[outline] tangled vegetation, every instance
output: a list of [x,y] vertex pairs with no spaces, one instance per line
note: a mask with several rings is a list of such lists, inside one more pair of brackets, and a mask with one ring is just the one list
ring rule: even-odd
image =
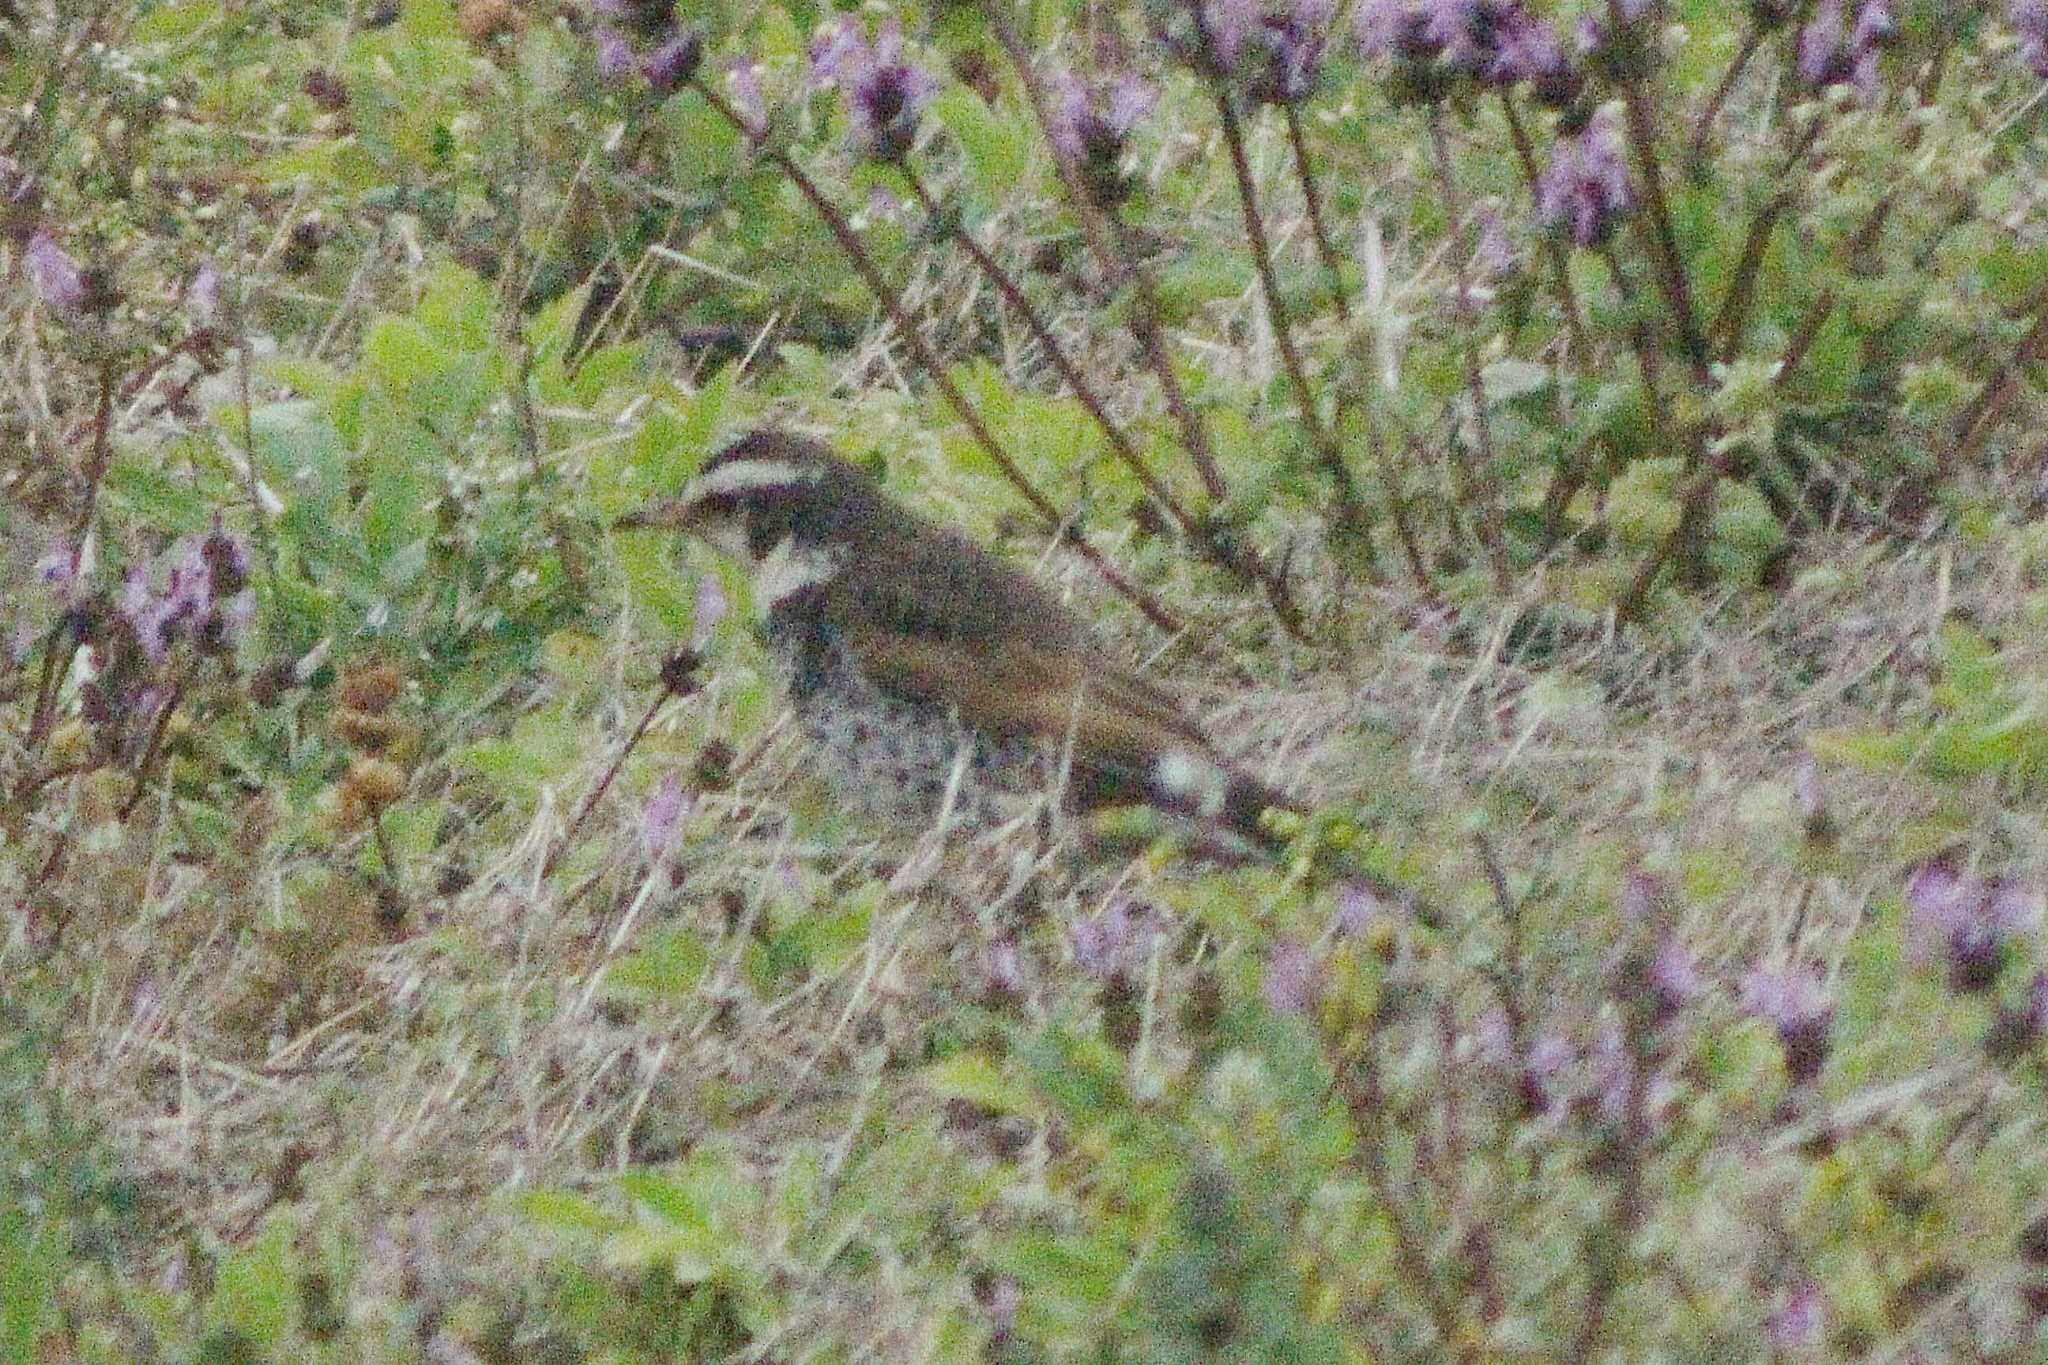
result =
[[[950,0],[860,8],[699,0],[0,1],[0,1359],[30,1361],[2032,1361],[2048,1346],[2048,446],[2037,436],[2048,347],[2048,6],[2028,0]],[[1155,828],[1110,821],[1043,850],[883,837],[833,808],[784,730],[738,575],[712,553],[611,523],[767,421],[823,436],[906,500],[1030,567],[1187,700],[1229,752],[1305,804],[1277,863],[1213,867]]]

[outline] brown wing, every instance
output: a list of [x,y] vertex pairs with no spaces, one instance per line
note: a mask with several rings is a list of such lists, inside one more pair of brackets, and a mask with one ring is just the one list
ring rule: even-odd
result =
[[898,695],[922,701],[944,701],[958,708],[962,722],[995,735],[1032,735],[1059,746],[1072,740],[1073,768],[1068,794],[1079,808],[1143,802],[1220,823],[1257,842],[1271,843],[1259,820],[1265,809],[1288,804],[1283,797],[1232,769],[1216,753],[1206,738],[1156,687],[1092,655],[1051,651],[1011,641],[968,652],[955,643],[854,627],[842,636],[876,684]]
[[1191,744],[1207,752],[1208,742],[1157,689],[1099,660],[1014,642],[987,642],[974,649],[960,643],[857,626],[842,633],[870,677],[887,691],[919,701],[942,700],[957,706],[965,724],[999,735],[1030,734],[1058,741],[1073,733],[1077,749],[1144,754],[1170,744]]

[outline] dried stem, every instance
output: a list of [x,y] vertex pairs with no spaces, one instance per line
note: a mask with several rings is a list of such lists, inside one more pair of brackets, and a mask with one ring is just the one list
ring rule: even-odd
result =
[[[1157,628],[1175,634],[1184,628],[1177,617],[1108,562],[1105,556],[1077,530],[1066,527],[1065,521],[994,436],[977,409],[958,388],[909,318],[898,294],[889,285],[846,218],[796,162],[783,149],[763,145],[758,153],[785,174],[820,216],[893,325],[898,337],[983,450],[1051,532],[1073,548],[1110,586],[1134,604]],[[752,137],[752,125],[699,73],[691,77],[691,85],[741,136]]]
[[623,767],[651,727],[663,707],[678,692],[672,681],[665,680],[663,688],[646,710],[622,747],[596,785],[585,797],[560,840],[544,862],[541,875],[544,880],[555,871],[561,860],[574,845],[582,828],[615,781]]
[[1704,164],[1706,143],[1721,112],[1751,60],[1760,49],[1767,35],[1762,28],[1752,22],[1746,31],[1738,51],[1712,94],[1695,119],[1692,135],[1689,139],[1685,165],[1690,170],[1695,170]]
[[1329,279],[1331,297],[1340,319],[1349,322],[1351,314],[1343,277],[1343,260],[1325,221],[1320,192],[1298,107],[1291,102],[1282,106],[1296,174],[1302,190],[1308,218],[1321,261]]
[[1324,423],[1297,346],[1260,211],[1256,187],[1245,146],[1241,121],[1230,92],[1219,83],[1213,93],[1237,184],[1242,215],[1278,349],[1301,408],[1303,423],[1315,448],[1318,465],[1330,480],[1337,503],[1337,521],[1340,526],[1354,531],[1366,523],[1364,507],[1353,476],[1328,426]]
[[1386,1100],[1379,1078],[1370,1037],[1362,1043],[1359,1057],[1338,1071],[1338,1088],[1361,1131],[1361,1155],[1369,1179],[1395,1238],[1397,1270],[1424,1304],[1444,1350],[1454,1352],[1458,1361],[1476,1363],[1482,1359],[1475,1346],[1466,1339],[1456,1307],[1433,1271],[1423,1238],[1405,1204],[1389,1166],[1386,1150]]
[[1190,511],[1149,467],[1120,424],[1108,412],[1107,405],[1055,337],[1039,310],[1005,270],[962,224],[948,219],[934,193],[908,166],[901,168],[915,197],[935,222],[948,221],[948,232],[1023,321],[1051,363],[1102,432],[1110,448],[1211,563],[1265,590],[1279,615],[1299,619],[1284,576],[1275,572],[1255,550],[1218,534],[1211,520]]
[[[1575,288],[1571,280],[1566,248],[1555,234],[1545,234],[1542,240],[1545,258],[1550,268],[1553,289],[1559,300],[1571,349],[1578,364],[1583,368],[1590,366],[1594,353],[1586,333]],[[1501,103],[1525,184],[1533,204],[1540,196],[1540,173],[1535,161],[1532,143],[1510,92],[1503,90],[1501,94]]]
[[[1463,355],[1466,385],[1473,411],[1473,426],[1481,463],[1478,481],[1486,490],[1479,500],[1478,512],[1497,590],[1507,592],[1512,580],[1508,556],[1492,429],[1473,329],[1467,327]],[[1473,250],[1470,226],[1454,179],[1440,107],[1432,104],[1427,118],[1437,178],[1448,215],[1455,225],[1459,237],[1454,251],[1457,307],[1463,308],[1471,295],[1470,262]]]

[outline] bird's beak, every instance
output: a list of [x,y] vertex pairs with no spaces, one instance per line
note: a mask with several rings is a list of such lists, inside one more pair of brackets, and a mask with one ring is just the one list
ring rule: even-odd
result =
[[615,531],[648,529],[687,530],[694,524],[699,505],[685,494],[654,500],[626,514],[613,522],[611,529]]

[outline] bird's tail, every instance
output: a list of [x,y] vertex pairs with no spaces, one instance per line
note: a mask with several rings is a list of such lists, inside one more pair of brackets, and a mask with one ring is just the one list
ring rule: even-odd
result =
[[1149,800],[1163,810],[1236,837],[1268,854],[1285,847],[1286,840],[1267,826],[1264,817],[1268,810],[1299,811],[1303,808],[1274,789],[1228,766],[1211,754],[1186,746],[1175,746],[1153,756],[1143,783]]

